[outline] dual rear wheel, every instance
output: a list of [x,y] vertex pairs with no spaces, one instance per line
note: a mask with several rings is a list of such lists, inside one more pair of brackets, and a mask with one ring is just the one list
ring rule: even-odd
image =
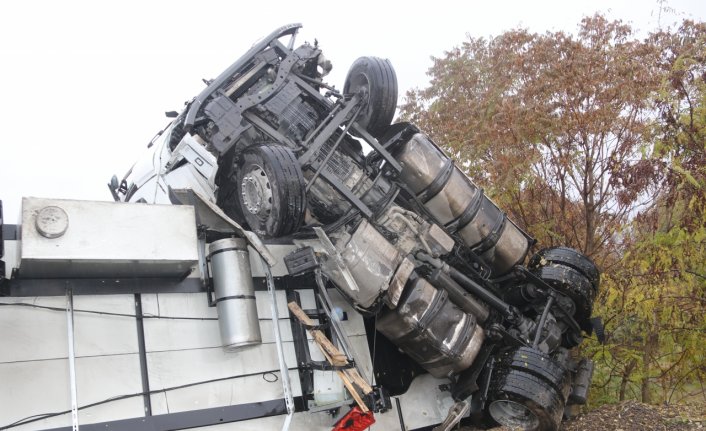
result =
[[497,356],[491,379],[487,411],[496,422],[512,429],[549,431],[558,429],[571,386],[570,372],[549,356],[535,349],[528,347],[521,347],[503,353]]
[[[558,429],[571,388],[571,373],[558,362],[545,353],[530,347],[521,347],[506,351],[495,357],[495,361],[492,373],[487,408],[487,413],[498,423],[512,429],[550,431]],[[528,267],[532,272],[550,286],[573,301],[575,305],[574,317],[584,331],[591,331],[590,317],[599,286],[599,272],[596,266],[589,258],[577,251],[567,247],[552,247],[541,250],[530,259]]]
[[574,249],[566,247],[552,247],[541,250],[530,259],[528,267],[533,273],[553,288],[573,301],[575,308],[574,318],[584,331],[591,332],[590,318],[593,310],[593,304],[597,296],[600,282],[598,267],[587,257]]

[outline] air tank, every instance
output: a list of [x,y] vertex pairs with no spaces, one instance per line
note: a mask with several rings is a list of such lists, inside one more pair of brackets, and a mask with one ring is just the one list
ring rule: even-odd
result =
[[233,351],[241,347],[261,343],[261,336],[248,251],[246,240],[238,238],[225,238],[209,244],[208,255],[213,281],[222,347],[227,351]]

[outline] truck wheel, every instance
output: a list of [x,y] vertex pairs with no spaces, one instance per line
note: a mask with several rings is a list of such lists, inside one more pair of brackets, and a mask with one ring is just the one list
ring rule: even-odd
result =
[[576,305],[575,317],[579,324],[591,317],[593,303],[595,296],[595,291],[592,287],[589,279],[573,268],[560,264],[553,264],[549,266],[542,266],[532,271],[541,279],[559,292],[569,297]]
[[499,358],[501,367],[517,370],[531,374],[539,378],[552,386],[563,399],[567,398],[571,388],[571,376],[567,369],[550,357],[537,349],[523,346],[517,349],[501,354]]
[[361,57],[354,62],[348,72],[343,89],[344,94],[357,94],[361,93],[367,98],[367,102],[360,114],[357,122],[375,137],[380,137],[390,125],[396,110],[398,88],[396,74],[389,60],[375,57]]
[[536,253],[529,261],[528,268],[535,269],[544,266],[555,264],[565,265],[574,269],[579,272],[587,278],[596,292],[598,291],[600,280],[600,275],[597,267],[590,259],[581,253],[573,249],[566,247],[561,246],[557,247],[552,247],[543,249]]
[[565,404],[566,393],[569,389],[566,373],[555,361],[533,349],[521,348],[500,357],[491,377],[488,407],[488,414],[498,423],[511,429],[532,430],[558,430]]
[[302,224],[306,208],[305,182],[298,161],[290,149],[281,145],[271,144],[251,147],[245,150],[239,159],[237,177],[237,191],[241,214],[251,230],[265,237],[278,237],[290,234],[299,229]]

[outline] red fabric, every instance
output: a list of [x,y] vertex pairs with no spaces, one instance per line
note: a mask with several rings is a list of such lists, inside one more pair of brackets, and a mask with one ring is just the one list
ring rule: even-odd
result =
[[363,431],[371,425],[375,423],[375,419],[372,410],[364,414],[358,406],[354,406],[349,412],[334,425],[333,431]]

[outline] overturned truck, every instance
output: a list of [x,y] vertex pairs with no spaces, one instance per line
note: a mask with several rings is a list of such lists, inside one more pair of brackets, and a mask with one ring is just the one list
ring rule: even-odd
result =
[[[426,373],[449,382],[444,388],[458,402],[448,424],[468,415],[474,423],[544,430],[556,429],[567,406],[585,403],[593,369],[592,361],[576,357],[572,351],[592,329],[591,311],[599,286],[599,270],[585,255],[565,247],[546,248],[527,258],[535,241],[490,200],[423,131],[408,123],[391,124],[397,104],[397,81],[389,60],[365,56],[352,63],[341,92],[323,80],[332,67],[317,44],[293,45],[299,25],[288,25],[261,40],[196,96],[152,143],[149,159],[137,163],[121,182],[114,178],[110,186],[115,199],[126,202],[179,203],[179,190],[187,188],[225,213],[231,219],[266,243],[285,243],[297,246],[284,259],[291,279],[314,279],[331,321],[337,321],[336,311],[326,304],[327,288],[335,288],[366,321],[366,329],[376,351],[373,360],[377,396],[369,396],[368,407],[374,411],[387,408],[384,398],[406,392],[415,376]],[[204,230],[205,254],[237,248],[230,238],[215,238]],[[345,337],[334,325],[327,330],[338,345],[345,347]],[[215,258],[211,260],[211,278],[217,285],[220,271]]]

